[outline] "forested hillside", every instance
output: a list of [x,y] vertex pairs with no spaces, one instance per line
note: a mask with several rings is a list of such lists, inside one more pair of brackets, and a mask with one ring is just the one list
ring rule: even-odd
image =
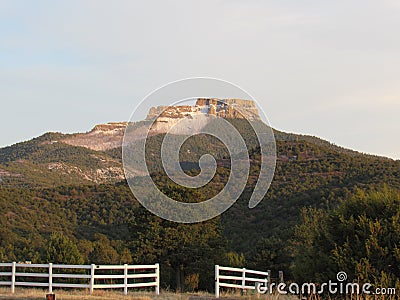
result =
[[[16,261],[81,263],[161,263],[162,286],[183,289],[212,289],[214,263],[274,271],[283,270],[287,279],[312,280],[324,280],[345,266],[349,275],[373,282],[383,273],[393,286],[400,277],[399,223],[400,209],[400,162],[381,157],[366,155],[338,147],[314,137],[276,132],[277,162],[275,177],[264,200],[254,209],[248,209],[248,202],[259,171],[259,145],[252,140],[252,133],[246,131],[246,126],[235,120],[250,147],[251,172],[247,187],[237,202],[221,216],[206,222],[188,225],[169,222],[156,217],[143,208],[133,196],[122,175],[120,148],[103,151],[96,151],[64,144],[62,134],[50,134],[0,150],[0,261]],[[217,174],[207,187],[199,189],[184,189],[172,183],[155,162],[149,162],[154,172],[152,176],[164,193],[179,201],[200,202],[221,190],[229,175],[229,158],[224,148],[207,136],[199,136],[183,145],[192,151],[182,151],[181,161],[187,172],[195,174],[198,170],[197,158],[206,152],[214,154],[218,163]],[[157,154],[163,135],[150,138],[151,153]],[[68,247],[70,255],[59,255],[57,245]],[[349,241],[358,240],[355,246],[349,245]],[[374,233],[381,230],[379,237]]]

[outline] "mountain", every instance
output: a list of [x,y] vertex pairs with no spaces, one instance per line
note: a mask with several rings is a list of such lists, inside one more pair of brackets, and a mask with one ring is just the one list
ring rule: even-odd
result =
[[[129,122],[113,122],[97,125],[90,132],[70,134],[49,133],[29,141],[0,149],[0,179],[3,186],[9,185],[24,186],[55,186],[65,184],[83,184],[116,182],[124,179],[120,155],[122,140]],[[253,101],[237,99],[197,99],[195,106],[184,106],[154,107],[150,109],[146,120],[130,124],[130,129],[134,131],[130,136],[144,140],[147,126],[153,122],[149,135],[154,136],[165,133],[180,120],[187,119],[192,122],[189,132],[193,134],[193,126],[199,130],[211,122],[211,116],[216,116],[224,118],[260,120],[257,109]]]
[[[211,119],[206,116],[214,116],[231,119],[241,119],[245,118],[252,121],[261,120],[254,102],[250,100],[234,99],[211,99],[199,98],[194,106],[187,105],[179,106],[159,106],[150,108],[149,112],[145,120],[129,126],[131,129],[136,131],[130,135],[140,138],[144,138],[146,126],[154,121],[154,123],[149,134],[152,135],[165,133],[178,122],[183,119],[188,119],[195,123],[195,117],[199,117],[204,116],[204,118],[196,118],[197,122],[194,126],[199,129],[207,125]],[[102,151],[121,147],[124,133],[129,122],[114,122],[112,123],[97,125],[89,132],[75,134],[60,140],[69,145],[85,147],[90,149]]]
[[[400,185],[400,161],[378,156],[367,155],[337,146],[316,137],[287,133],[274,130],[276,140],[277,162],[275,175],[270,188],[263,201],[253,209],[248,209],[248,202],[259,173],[260,157],[259,146],[243,115],[252,119],[254,126],[268,126],[260,121],[255,107],[247,101],[228,100],[241,108],[242,114],[233,115],[226,107],[227,102],[214,99],[199,99],[195,106],[152,108],[146,120],[131,124],[137,139],[144,138],[143,128],[154,122],[155,115],[162,114],[157,120],[163,125],[155,124],[147,142],[149,147],[148,162],[153,171],[152,178],[163,191],[181,201],[200,201],[210,198],[221,190],[229,177],[230,160],[228,151],[219,141],[209,136],[201,134],[187,140],[182,147],[180,158],[184,170],[189,174],[197,174],[199,170],[198,160],[205,152],[215,156],[218,166],[216,175],[208,185],[199,189],[181,189],[168,178],[157,160],[165,132],[179,120],[199,115],[207,121],[195,126],[209,126],[210,114],[225,117],[241,134],[248,145],[251,167],[249,179],[245,190],[237,202],[219,218],[197,225],[177,225],[160,220],[144,210],[131,193],[125,181],[121,160],[121,143],[128,122],[119,122],[97,125],[89,132],[72,134],[48,133],[31,140],[0,149],[0,261],[22,260],[44,261],[46,242],[52,231],[62,232],[76,243],[83,258],[88,262],[95,261],[95,248],[100,244],[108,246],[103,257],[114,257],[109,263],[120,263],[124,259],[138,263],[149,263],[159,259],[162,263],[164,286],[175,286],[175,267],[184,269],[186,275],[200,274],[200,288],[213,288],[206,285],[212,269],[206,269],[216,263],[261,269],[283,270],[289,279],[296,266],[293,254],[296,245],[293,238],[297,227],[302,221],[302,212],[306,207],[329,211],[361,192],[367,193],[384,189],[393,189],[397,191]],[[195,245],[189,232],[194,236],[203,238],[201,246],[191,247],[190,242]],[[183,247],[179,244],[180,238],[189,242]],[[179,255],[188,257],[186,261],[179,261]],[[212,258],[216,252],[220,257]],[[206,249],[203,254],[199,249]]]
[[71,136],[58,133],[47,133],[37,138],[0,149],[0,178],[1,186],[23,186],[28,187],[47,186],[45,187],[74,184],[87,184],[113,182],[124,180],[121,161],[112,157],[106,153],[85,148],[70,145],[62,142]]

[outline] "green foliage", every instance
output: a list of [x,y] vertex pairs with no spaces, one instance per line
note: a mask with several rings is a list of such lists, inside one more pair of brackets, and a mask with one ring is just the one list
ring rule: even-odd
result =
[[63,134],[59,133],[46,133],[46,134],[28,141],[16,144],[6,147],[0,149],[0,163],[4,163],[21,159],[25,159],[30,157],[34,153],[40,150],[41,146],[47,144],[64,136]]
[[[131,228],[132,236],[132,248],[134,251],[134,261],[137,263],[148,263],[156,261],[161,263],[162,276],[164,277],[164,284],[176,286],[179,291],[184,288],[186,276],[195,274],[199,274],[199,279],[198,286],[202,289],[212,289],[212,279],[214,262],[223,261],[225,250],[225,240],[221,233],[220,223],[218,218],[204,222],[193,224],[182,224],[164,220],[152,214],[143,208],[140,208],[137,212],[136,216]],[[188,197],[188,191],[177,187],[166,190],[177,198],[184,199]],[[192,195],[190,199],[202,199],[199,195]],[[191,281],[191,288],[193,288],[193,282]]]
[[[15,187],[51,187],[63,185],[78,185],[91,184],[93,179],[89,180],[90,177],[96,179],[97,170],[102,169],[106,169],[110,167],[117,168],[121,168],[121,162],[115,159],[106,153],[92,150],[86,148],[73,146],[63,143],[62,139],[68,136],[58,133],[49,133],[37,138],[0,149],[0,182],[2,186]],[[108,179],[113,183],[116,179]],[[6,176],[1,176],[2,171]]]
[[400,287],[400,262],[399,258],[400,232],[400,193],[384,189],[381,191],[366,193],[362,191],[340,203],[335,209],[326,211],[311,209],[304,209],[302,223],[296,227],[296,235],[295,276],[300,280],[312,280],[320,282],[334,278],[335,274],[340,271],[344,271],[353,279],[374,284],[375,286]]
[[123,248],[121,252],[120,258],[119,260],[119,264],[132,264],[133,262],[132,254],[128,248]]
[[246,267],[245,263],[246,263],[244,254],[242,253],[239,254],[235,252],[230,251],[225,254],[225,258],[224,265],[230,266],[233,267],[242,268]]
[[52,233],[49,239],[46,244],[46,252],[45,259],[47,262],[51,262],[59,264],[82,264],[84,261],[75,243],[62,233],[60,232]]
[[91,263],[98,264],[118,264],[119,262],[119,255],[112,245],[111,244],[109,240],[106,236],[99,234],[95,234],[95,241],[93,244],[93,251],[90,253],[89,258],[91,262]]

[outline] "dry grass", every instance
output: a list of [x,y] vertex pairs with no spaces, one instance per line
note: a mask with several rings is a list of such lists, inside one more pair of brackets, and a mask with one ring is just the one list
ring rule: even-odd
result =
[[[121,291],[115,290],[95,290],[91,296],[88,290],[61,290],[57,289],[53,292],[56,294],[56,300],[81,300],[85,299],[92,300],[115,299],[128,300],[151,300],[155,299],[176,300],[206,300],[213,299],[215,295],[203,292],[190,294],[188,293],[176,293],[165,291],[161,291],[161,293],[158,297],[154,292],[144,292],[130,291],[126,297]],[[16,288],[15,294],[10,294],[10,288],[0,288],[0,300],[13,300],[18,299],[41,300],[46,299],[47,290],[27,288]],[[256,300],[260,299],[267,300],[286,300],[297,299],[299,298],[279,295],[242,295],[240,293],[221,293],[221,299],[229,299],[250,300],[254,299]]]
[[[106,290],[95,290],[91,296],[88,290],[57,290],[59,289],[53,291],[56,296],[56,300],[80,300],[87,299],[94,300],[113,299],[136,300],[149,300],[154,299],[157,297],[154,293],[146,292],[141,293],[139,292],[130,292],[126,297],[122,292],[118,291]],[[41,300],[46,299],[47,290],[35,289],[17,288],[14,294],[10,294],[10,289],[0,288],[0,300],[7,299],[13,300],[16,299],[22,299]],[[168,298],[172,300],[174,298]]]

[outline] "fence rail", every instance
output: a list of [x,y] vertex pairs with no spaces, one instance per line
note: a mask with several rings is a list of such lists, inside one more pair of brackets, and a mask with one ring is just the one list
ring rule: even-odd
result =
[[[50,293],[56,288],[88,288],[92,294],[94,289],[102,289],[123,288],[125,296],[130,288],[154,287],[157,295],[159,294],[160,279],[159,264],[149,265],[88,265],[81,265],[45,264],[26,264],[13,262],[11,263],[0,263],[0,268],[5,269],[10,268],[11,270],[7,272],[0,272],[0,286],[10,286],[13,294],[16,286],[47,287]],[[59,282],[60,279],[82,280],[82,283]],[[123,274],[98,274],[102,269],[103,273],[112,272],[123,272]],[[100,280],[110,280],[110,283],[99,283]],[[39,278],[43,280],[37,282],[30,278]],[[141,279],[147,280],[144,282],[131,282]],[[24,281],[19,279],[28,277],[30,281]],[[115,279],[119,283],[112,283]],[[78,273],[86,271],[87,274]],[[63,273],[54,272],[58,270]],[[76,273],[65,273],[71,271]],[[33,269],[36,271],[28,272]],[[139,273],[136,271],[144,271]],[[2,279],[7,278],[7,280]],[[47,280],[42,279],[47,278]]]
[[222,287],[230,288],[249,289],[255,289],[256,283],[261,283],[267,285],[270,280],[270,271],[265,272],[261,271],[251,270],[244,268],[236,268],[226,267],[215,265],[215,297],[219,299],[220,289]]

